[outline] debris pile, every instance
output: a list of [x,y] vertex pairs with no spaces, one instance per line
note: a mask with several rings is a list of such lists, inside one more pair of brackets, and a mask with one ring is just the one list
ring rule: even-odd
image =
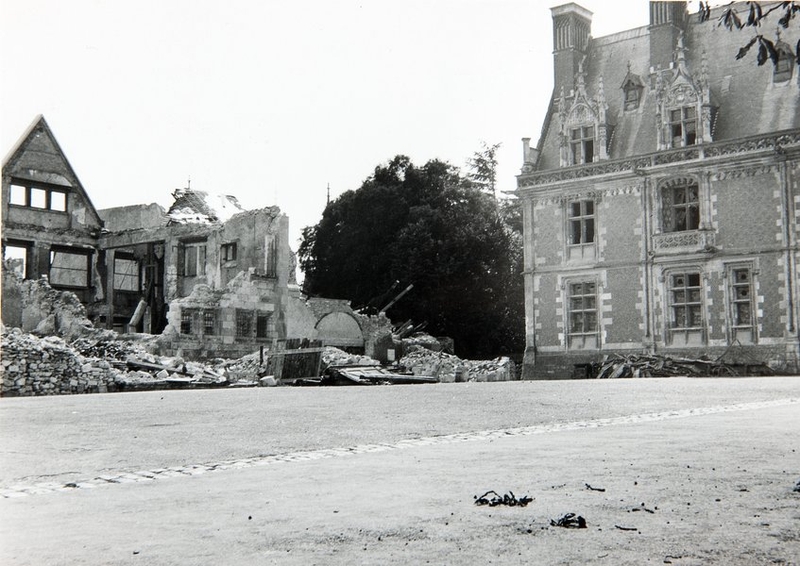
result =
[[475,504],[480,506],[487,505],[491,507],[500,505],[524,507],[534,499],[528,496],[524,496],[518,499],[510,490],[508,494],[500,495],[496,492],[491,490],[478,497],[479,496],[475,496]]
[[599,379],[608,378],[697,376],[738,376],[743,369],[748,374],[752,374],[756,370],[760,375],[771,374],[769,368],[763,364],[750,364],[743,367],[733,364],[725,363],[719,359],[715,360],[704,358],[674,358],[652,354],[611,354],[604,357],[602,361],[592,364],[591,370],[594,377]]
[[120,372],[107,361],[101,360],[96,363],[90,363],[59,337],[52,336],[41,338],[25,333],[18,329],[3,330],[0,346],[3,354],[2,365],[2,396],[28,396],[115,391],[121,378]]
[[441,352],[432,351],[420,346],[412,346],[399,361],[399,365],[416,375],[429,375],[438,377],[441,382],[448,383],[456,381],[472,381],[476,382],[493,381],[507,381],[514,378],[515,370],[513,361],[506,357],[502,357],[491,360],[463,360],[454,355]]
[[324,349],[322,356],[322,363],[324,367],[337,366],[346,366],[348,365],[361,366],[380,365],[380,362],[368,356],[347,353],[341,349],[329,346]]

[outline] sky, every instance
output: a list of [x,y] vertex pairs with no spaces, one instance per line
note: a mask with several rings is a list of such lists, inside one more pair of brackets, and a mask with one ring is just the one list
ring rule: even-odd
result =
[[[567,2],[532,0],[136,0],[0,0],[0,73],[4,84],[0,97],[0,151],[5,157],[34,119],[43,115],[97,209],[156,201],[167,209],[172,202],[171,191],[190,185],[193,189],[236,196],[245,209],[277,205],[289,216],[291,247],[297,249],[302,228],[319,222],[330,186],[331,198],[358,187],[380,165],[401,153],[418,165],[437,158],[463,168],[482,143],[499,144],[498,191],[513,190],[521,164],[523,136],[538,141],[553,82],[551,8]],[[598,37],[649,24],[647,0],[582,0],[576,3],[593,12],[592,35]]]

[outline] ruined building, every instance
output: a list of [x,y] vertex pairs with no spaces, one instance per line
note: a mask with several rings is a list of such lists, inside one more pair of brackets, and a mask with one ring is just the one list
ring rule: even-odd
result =
[[[95,326],[123,333],[161,334],[162,354],[189,358],[238,357],[289,339],[309,339],[356,350],[364,345],[360,324],[347,302],[303,298],[295,279],[295,260],[288,241],[288,219],[276,206],[244,211],[233,196],[215,196],[187,188],[173,192],[174,204],[167,210],[156,204],[127,206],[97,211],[43,117],[38,117],[2,163],[2,240],[4,261],[25,280],[45,277],[53,288],[75,292]],[[6,296],[4,284],[3,324],[31,330],[37,321],[26,321],[22,305]]]
[[526,344],[524,378],[567,377],[608,353],[649,353],[767,363],[777,371],[799,372],[800,285],[798,281],[800,194],[800,71],[791,48],[800,38],[800,26],[783,30],[776,44],[777,64],[756,65],[754,52],[739,61],[734,56],[751,35],[715,25],[722,9],[715,9],[707,23],[687,11],[686,2],[650,2],[650,25],[599,38],[590,37],[592,13],[573,2],[552,8],[554,48],[554,90],[537,145],[523,138],[524,159],[516,192],[524,209]]

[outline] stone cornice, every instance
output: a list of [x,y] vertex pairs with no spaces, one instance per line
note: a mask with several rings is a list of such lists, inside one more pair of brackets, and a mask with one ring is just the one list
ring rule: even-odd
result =
[[616,186],[603,189],[589,188],[583,191],[571,191],[562,193],[543,195],[538,195],[530,200],[536,205],[543,205],[547,206],[556,204],[560,204],[576,200],[587,199],[592,199],[600,202],[603,198],[624,195],[633,195],[638,196],[641,192],[641,184],[628,184],[626,185]]
[[800,148],[800,129],[796,129],[730,141],[701,144],[673,150],[668,150],[622,159],[522,174],[517,177],[519,190],[593,177],[625,173],[634,173],[664,165],[709,159],[722,160],[731,156],[740,157],[749,153],[755,154],[768,152],[781,153],[788,148]]

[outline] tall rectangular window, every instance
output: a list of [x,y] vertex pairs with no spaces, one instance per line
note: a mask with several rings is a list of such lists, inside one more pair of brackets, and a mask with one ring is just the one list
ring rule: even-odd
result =
[[206,272],[206,243],[188,243],[184,245],[184,276],[191,277],[203,276]]
[[9,243],[3,243],[3,261],[5,266],[21,278],[28,278],[29,257],[30,245],[26,245]]
[[216,319],[214,311],[203,311],[203,331],[204,335],[214,335],[216,332],[215,327]]
[[123,256],[115,256],[114,261],[114,289],[122,291],[139,292],[139,265],[135,258]]
[[237,309],[236,312],[236,338],[251,338],[253,335],[253,311]]
[[74,251],[62,248],[52,248],[50,254],[49,280],[52,285],[57,286],[87,288],[89,284],[90,253],[81,251]]
[[226,243],[221,246],[221,261],[225,262],[237,260],[237,245],[234,241],[234,243]]
[[269,327],[270,313],[258,312],[256,319],[256,337],[261,339],[268,338],[269,332]]
[[696,144],[697,136],[697,128],[696,109],[693,107],[685,107],[670,111],[670,128],[672,139],[672,147],[674,148],[687,146]]
[[180,333],[186,335],[191,335],[193,330],[193,323],[194,313],[189,310],[182,310],[181,315]]
[[672,318],[670,325],[672,329],[681,330],[701,329],[703,325],[702,312],[702,295],[701,276],[699,272],[674,273],[669,277],[670,287],[670,295]]
[[587,126],[572,129],[570,143],[572,162],[575,165],[593,162],[594,126]]
[[266,241],[265,273],[266,277],[277,277],[278,255],[278,245],[277,238],[273,235],[268,235]]
[[590,200],[581,200],[568,203],[569,243],[571,245],[589,244],[595,242],[595,232],[594,201]]
[[738,268],[731,271],[732,278],[731,283],[733,314],[733,323],[735,327],[745,327],[749,328],[753,326],[754,316],[751,269],[746,268]]
[[568,332],[570,336],[578,336],[588,334],[596,335],[598,328],[597,305],[597,286],[595,282],[579,282],[577,283],[570,283],[568,289],[569,293],[568,300],[569,309],[568,320],[569,323]]
[[662,199],[663,227],[664,232],[673,232],[699,229],[700,217],[699,188],[697,184],[680,184],[676,185],[663,187],[661,191]]

